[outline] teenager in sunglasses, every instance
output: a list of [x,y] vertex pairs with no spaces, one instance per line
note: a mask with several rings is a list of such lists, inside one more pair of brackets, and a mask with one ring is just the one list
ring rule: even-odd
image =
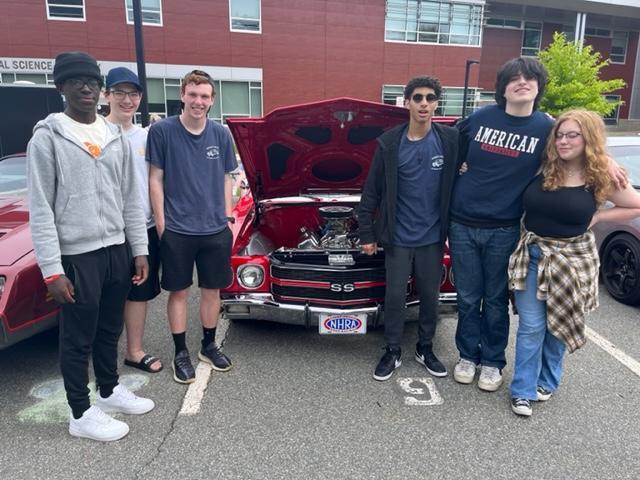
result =
[[401,344],[405,320],[406,288],[410,275],[414,273],[420,301],[418,335],[415,358],[432,375],[442,377],[447,375],[446,369],[433,352],[432,343],[436,328],[438,313],[438,299],[442,266],[442,256],[448,221],[449,202],[456,169],[458,134],[456,129],[431,122],[442,91],[439,80],[431,77],[418,77],[409,81],[404,90],[404,105],[409,111],[409,122],[386,132],[378,138],[378,144],[359,205],[359,230],[363,252],[368,255],[374,255],[380,245],[385,249],[386,284],[384,318],[386,349],[373,374],[374,379],[381,381],[389,379],[401,364]]

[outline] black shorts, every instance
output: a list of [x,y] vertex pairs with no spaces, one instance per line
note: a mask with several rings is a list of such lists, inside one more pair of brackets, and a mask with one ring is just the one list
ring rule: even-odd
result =
[[[141,302],[152,300],[161,293],[159,277],[160,262],[159,241],[156,228],[152,227],[147,230],[148,238],[148,247],[149,253],[148,257],[149,269],[149,275],[146,281],[141,285],[133,285],[126,300]],[[134,265],[132,274],[135,273],[135,267]]]
[[160,241],[160,256],[162,260],[162,274],[161,285],[163,289],[170,291],[178,291],[189,287],[193,282],[193,265],[195,261],[198,275],[198,284],[199,288],[218,289],[230,286],[232,279],[230,258],[232,245],[232,234],[230,228],[226,228],[220,232],[210,235],[187,235],[165,230]]

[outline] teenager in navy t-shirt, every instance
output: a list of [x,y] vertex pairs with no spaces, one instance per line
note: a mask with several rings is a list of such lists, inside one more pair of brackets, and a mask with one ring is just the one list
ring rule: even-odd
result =
[[455,342],[461,356],[454,370],[454,379],[460,383],[468,384],[473,382],[477,365],[482,364],[478,387],[486,391],[496,391],[502,383],[502,368],[506,365],[505,354],[509,331],[507,276],[508,259],[519,238],[519,220],[522,214],[522,193],[539,168],[546,141],[553,124],[552,119],[536,110],[547,81],[546,69],[536,60],[529,58],[517,58],[506,63],[497,74],[495,98],[498,104],[477,111],[459,124],[462,158],[468,164],[468,171],[456,181],[452,201],[449,240],[457,292],[458,320]]

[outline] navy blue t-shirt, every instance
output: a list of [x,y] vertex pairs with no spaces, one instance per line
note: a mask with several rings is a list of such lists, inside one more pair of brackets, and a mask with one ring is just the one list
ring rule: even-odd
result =
[[458,124],[462,142],[467,142],[469,146],[467,158],[468,171],[456,179],[451,202],[451,217],[453,221],[474,227],[489,228],[503,227],[518,224],[523,212],[522,201],[522,194],[538,171],[549,134],[553,126],[553,119],[537,110],[527,117],[518,117],[510,115],[496,105],[492,105],[480,109]]
[[224,194],[224,175],[238,167],[230,134],[224,127],[210,120],[204,130],[198,135],[191,134],[181,123],[178,116],[172,116],[153,125],[149,131],[146,158],[151,164],[164,170],[164,202],[165,228],[174,232],[191,235],[207,235],[221,232],[227,225]]
[[414,141],[408,139],[405,131],[402,136],[398,156],[398,178],[396,224],[394,234],[394,244],[406,247],[415,247],[424,246],[439,242],[440,238],[440,180],[444,162],[442,142],[433,127],[424,138]]

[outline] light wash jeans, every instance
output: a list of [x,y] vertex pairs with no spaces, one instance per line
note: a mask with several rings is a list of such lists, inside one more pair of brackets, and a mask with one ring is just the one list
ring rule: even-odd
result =
[[515,365],[511,389],[512,397],[533,400],[537,400],[536,387],[539,385],[552,392],[557,390],[562,375],[564,354],[566,349],[565,344],[550,333],[547,329],[546,302],[536,299],[538,262],[540,255],[540,248],[533,243],[529,248],[530,259],[526,281],[526,289],[522,291],[515,291],[515,299],[519,317],[519,324],[517,333]]

